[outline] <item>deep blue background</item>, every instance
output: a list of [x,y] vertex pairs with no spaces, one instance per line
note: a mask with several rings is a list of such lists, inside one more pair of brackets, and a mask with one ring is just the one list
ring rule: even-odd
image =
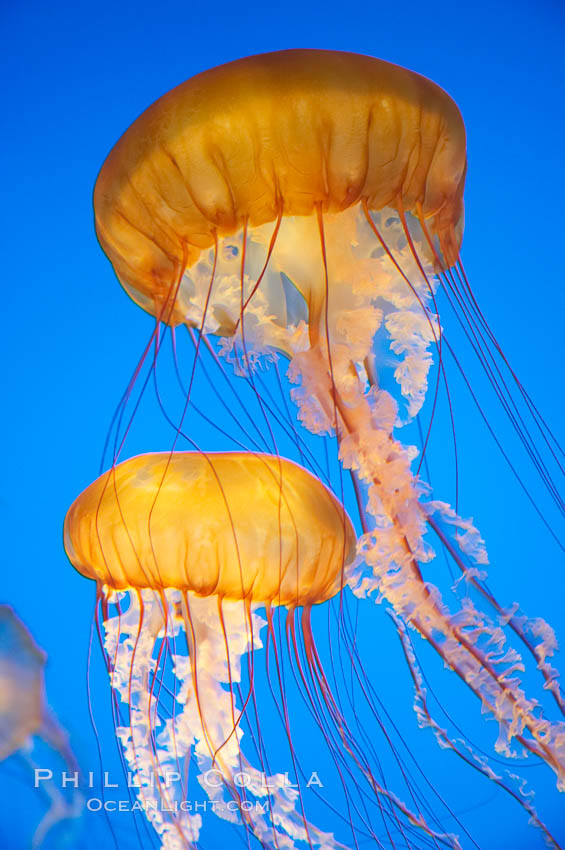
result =
[[[3,1],[0,13],[4,88],[2,107],[2,163],[3,388],[1,509],[3,552],[2,600],[14,606],[48,656],[47,693],[84,769],[98,770],[95,741],[88,718],[85,669],[93,600],[93,589],[69,566],[62,547],[61,527],[69,503],[95,477],[108,421],[151,328],[151,320],[131,303],[117,282],[94,236],[91,197],[95,177],[108,150],[133,119],[156,97],[200,70],[249,54],[290,47],[321,47],[371,54],[416,70],[443,86],[458,101],[468,128],[469,169],[463,258],[479,300],[514,367],[557,432],[562,431],[563,295],[563,13],[558,2],[418,2],[353,4],[290,2],[284,4],[160,2],[28,3]],[[562,600],[565,596],[562,561],[508,475],[497,469],[497,455],[463,400],[457,424],[462,460],[462,496],[465,512],[474,516],[488,542],[492,560],[491,583],[504,602],[521,600],[527,613],[546,617],[563,636]],[[411,715],[411,690],[406,675],[391,687],[397,655],[383,643],[391,631],[381,606],[365,636],[368,646],[385,648],[372,663],[393,715],[404,718],[411,747],[435,781],[451,789],[454,809],[465,812],[485,850],[542,846],[519,809],[502,801],[488,783],[476,786],[453,758],[437,749],[430,733],[418,731]],[[29,785],[1,769],[0,838],[7,850],[26,848],[36,811]],[[548,770],[532,768],[541,810],[556,833],[565,836],[565,813]],[[477,706],[452,684],[452,677],[430,658],[438,689],[460,717],[472,712],[470,723],[481,724]],[[103,675],[92,670],[102,746],[112,744]],[[104,824],[92,816],[80,841],[85,848],[104,840]],[[137,431],[130,452],[157,448],[150,426]],[[440,498],[451,471],[437,452],[435,484]],[[215,848],[213,827],[205,847]]]

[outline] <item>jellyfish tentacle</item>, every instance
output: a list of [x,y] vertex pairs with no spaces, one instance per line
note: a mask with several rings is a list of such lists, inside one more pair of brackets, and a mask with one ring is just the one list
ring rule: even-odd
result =
[[[349,818],[352,825],[354,843],[357,848],[357,837],[351,819],[351,805],[369,832],[371,839],[377,843],[379,847],[383,847],[370,822],[368,813],[361,813],[358,804],[351,800],[345,777],[349,776],[355,785],[357,792],[367,798],[366,792],[362,791],[355,773],[345,758],[345,752],[351,751],[343,730],[335,721],[335,716],[342,717],[339,712],[335,713],[316,685],[314,674],[310,683],[304,670],[311,672],[308,651],[305,646],[305,665],[301,663],[296,628],[287,628],[287,636],[291,635],[292,641],[289,648],[298,670],[298,677],[294,674],[298,685],[302,684],[302,695],[316,723],[327,741],[330,751],[343,786]],[[391,834],[388,819],[393,817],[403,835],[403,839],[409,844],[409,838],[405,835],[404,826],[398,820],[398,815],[390,798],[383,794],[375,792],[375,783],[368,779],[370,770],[365,767],[365,777],[377,803],[379,811],[390,845],[394,847],[394,840]],[[352,754],[353,763],[359,767],[359,758],[357,754]],[[331,722],[327,723],[323,710],[331,714]],[[335,742],[336,734],[339,741]]]
[[[268,605],[266,611],[268,627],[266,652],[267,677],[271,694],[291,749],[291,755],[297,776],[298,758],[292,745],[288,707],[285,692],[285,686],[281,661],[275,633],[272,608]],[[299,689],[301,679],[308,695],[303,697],[315,721],[329,746],[331,756],[337,771],[344,794],[347,813],[346,821],[351,829],[351,838],[355,847],[359,850],[358,838],[353,823],[351,809],[352,803],[338,754],[335,749],[331,735],[327,730],[320,716],[314,695],[310,693],[309,687],[301,674],[297,677],[293,663],[292,670],[294,678]],[[274,657],[280,697],[275,694],[270,675],[270,654],[269,650],[271,646]],[[297,647],[289,647],[289,658],[299,664],[300,658]],[[371,828],[370,837],[377,843],[379,847],[383,846]],[[285,619],[288,627],[289,611]],[[288,628],[286,628],[287,640],[290,633]],[[365,827],[370,828],[364,820]]]
[[[563,454],[563,450],[530,398],[507,359],[476,301],[459,257],[456,265],[442,272],[445,293],[456,317],[473,349],[500,403],[544,484],[562,514],[565,513],[565,504],[546,464],[524,420],[495,356],[489,346],[490,341],[517,387],[551,456],[561,474],[565,474],[565,470],[558,456],[558,452]],[[417,214],[428,245],[438,264],[439,260],[436,247],[429,232],[421,206],[417,204]],[[464,299],[467,293],[468,302]],[[459,287],[457,280],[462,283]]]
[[280,209],[275,222],[275,226],[269,244],[267,255],[262,269],[250,292],[242,302],[241,307],[241,314],[238,318],[234,331],[235,334],[238,328],[238,324],[242,321],[243,315],[251,300],[257,292],[264,277],[271,259],[283,217],[284,209],[281,203]]
[[[400,812],[406,817],[409,823],[420,829],[436,843],[438,841],[460,850],[460,845],[456,836],[434,831],[426,822],[421,812],[414,814],[399,797],[377,781],[368,765],[361,763],[361,754],[356,753],[354,738],[331,690],[315,645],[310,622],[310,608],[304,607],[302,615],[302,629],[309,671],[318,687],[318,691],[339,731],[343,745],[371,786],[378,798],[385,798]],[[291,631],[295,654],[299,664],[299,672],[306,687],[308,687],[305,675],[299,662],[296,633],[293,619],[289,613],[288,623]],[[397,815],[395,815],[398,827],[404,839],[408,843],[403,827]],[[392,840],[389,832],[389,840]]]
[[[433,643],[447,662],[474,691],[500,722],[507,722],[492,701],[495,695],[488,698],[483,672],[493,679],[506,699],[512,703],[517,714],[508,728],[508,733],[513,734],[512,727],[520,715],[536,743],[516,735],[522,745],[545,760],[554,769],[560,784],[565,780],[565,759],[559,753],[560,726],[548,727],[547,722],[533,716],[533,704],[526,701],[523,692],[518,689],[514,690],[512,684],[505,678],[509,673],[498,674],[481,651],[453,624],[434,598],[439,601],[439,592],[434,588],[433,596],[423,579],[403,523],[393,514],[386,511],[392,528],[398,536],[397,542],[391,545],[400,547],[399,553],[391,562],[399,571],[391,575],[390,563],[380,568],[379,590],[393,605],[399,614],[413,623],[426,639]],[[365,559],[375,567],[379,567],[380,555],[372,556],[371,550],[378,552],[377,544],[365,538]],[[382,505],[385,506],[390,494],[383,494],[378,474],[365,477],[377,491]],[[434,630],[443,635],[447,639],[441,646],[431,637]],[[465,674],[461,669],[461,649],[465,650],[465,665],[471,665]],[[391,453],[389,462],[395,452],[392,442],[389,448]]]
[[480,308],[477,302],[464,268],[461,258],[459,256],[455,269],[457,275],[463,284],[471,304],[485,331],[512,377],[527,405],[545,442],[561,472],[565,475],[565,469],[559,459],[558,455],[565,456],[565,450],[560,444],[546,421],[534,403],[512,367]]
[[547,624],[541,621],[540,628],[543,636],[545,626],[547,638],[547,644],[543,638],[540,644],[534,645],[526,633],[525,628],[530,621],[526,618],[517,616],[516,612],[512,613],[505,610],[484,584],[473,575],[463,562],[461,554],[436,521],[430,511],[425,510],[425,520],[438,537],[467,581],[481,594],[522,641],[535,661],[546,683],[545,688],[549,690],[562,713],[565,714],[565,698],[562,693],[559,681],[559,672],[546,661],[546,656],[552,654],[555,648],[555,642],[553,632]]
[[[303,811],[300,815],[293,807],[289,808],[290,800],[283,794],[282,777],[271,776],[267,785],[273,784],[273,788],[269,791],[273,798],[275,803],[275,813],[279,810],[280,825],[287,835],[291,835],[299,833],[303,836],[300,840],[306,841],[313,848],[320,843],[320,839],[321,833],[311,824],[307,821]],[[240,617],[238,626],[238,620],[233,618],[235,611],[232,602],[231,611],[232,622],[230,627],[224,613],[224,621],[230,649],[232,678],[234,674],[233,664],[237,657],[238,668],[240,663],[242,642],[235,646],[233,644],[234,637],[236,633],[232,630],[236,627],[241,637],[237,639],[246,643],[255,633],[255,629],[250,635],[244,622],[247,618],[247,614],[244,610]],[[266,837],[277,823],[277,818],[270,824],[268,824],[256,814],[252,815],[248,814],[249,821],[248,826],[260,841],[267,842],[264,846],[271,846]],[[239,766],[241,770],[246,770],[256,775],[256,771],[250,764],[241,751],[238,740],[237,745],[240,759]],[[280,844],[281,848],[295,846],[288,843],[288,839],[284,839],[284,832],[279,832],[277,828],[277,842]],[[229,761],[224,760],[222,767],[222,773],[228,777],[231,775],[232,768]],[[255,781],[253,793],[261,796],[265,796],[265,791],[258,787]],[[324,842],[326,842],[328,847],[339,847],[339,843],[333,843],[333,839],[328,839],[324,838]],[[204,600],[199,600],[196,611],[200,609],[205,610],[203,603]],[[225,733],[227,730],[221,733],[229,741],[230,735]],[[228,690],[228,698],[231,704],[233,693],[230,695]],[[210,641],[215,632],[210,630]],[[258,633],[253,640],[259,640]],[[240,739],[241,735],[235,735],[236,739]],[[246,815],[245,811],[241,811],[242,816]],[[314,840],[315,836],[318,836],[318,840]],[[202,625],[202,619],[198,620]],[[227,709],[231,713],[231,707]],[[214,709],[217,711],[217,704]],[[197,600],[192,600],[193,604]],[[256,618],[255,613],[252,617]],[[203,707],[204,712],[207,709]],[[218,662],[220,657],[218,654]],[[194,619],[194,609],[193,614]]]
[[[152,718],[157,716],[159,725],[163,722],[161,714],[154,714],[154,698],[150,681],[151,671],[155,669],[154,654],[160,632],[165,636],[165,618],[160,597],[152,591],[139,591],[129,593],[130,607],[126,615],[104,618],[105,650],[112,654],[115,644],[118,648],[115,665],[112,669],[111,683],[115,694],[119,695],[129,711],[129,724],[116,730],[132,775],[142,809],[161,839],[163,850],[176,850],[180,847],[195,847],[201,825],[201,817],[187,812],[174,813],[172,793],[168,787],[165,774],[178,755],[178,742],[176,753],[161,744],[155,732],[156,727]],[[107,597],[112,598],[111,589]]]
[[[341,713],[336,710],[329,697],[329,690],[326,685],[326,693],[317,690],[314,676],[314,688],[310,685],[300,659],[294,617],[296,612],[291,610],[287,615],[287,635],[291,640],[292,649],[299,676],[306,693],[309,704],[314,710],[315,719],[319,727],[328,740],[328,734],[325,730],[325,725],[322,718],[320,708],[325,707],[334,721],[338,716],[341,720]],[[375,793],[381,816],[389,841],[394,844],[389,828],[383,805],[383,799],[388,799],[385,794],[379,794],[374,783],[369,778],[370,771],[362,766],[354,753],[350,752],[354,761],[368,781]],[[307,635],[303,632],[307,668],[311,675],[314,673],[310,642]],[[335,727],[342,743],[350,751],[349,742],[342,727],[337,723]],[[396,816],[398,827],[404,838],[407,842],[402,825]],[[354,843],[358,846],[357,837],[353,831]],[[348,774],[352,775],[350,769]],[[303,623],[305,618],[303,613]]]
[[[249,217],[245,216],[243,221],[242,238],[242,251],[240,269],[240,294],[239,315],[237,321],[241,326],[241,342],[245,367],[243,371],[247,373],[253,392],[258,404],[269,435],[270,444],[275,455],[279,456],[276,437],[261,395],[257,389],[247,344],[245,330],[245,309],[251,298],[244,300],[244,291],[246,275],[246,263],[248,236]],[[268,255],[260,276],[264,275],[278,235],[282,214],[282,210],[278,218],[276,227],[270,242]]]
[[[561,850],[561,846],[538,815],[534,807],[523,794],[518,793],[493,772],[485,757],[481,757],[464,741],[458,742],[448,736],[447,732],[434,720],[427,705],[426,692],[413,648],[405,624],[394,612],[389,610],[389,614],[394,621],[406,661],[408,665],[415,689],[415,709],[420,725],[430,727],[442,747],[451,749],[468,764],[494,782],[513,798],[527,813],[534,823],[544,834],[550,845],[557,850]],[[463,751],[462,746],[466,749],[467,753]]]
[[[502,386],[505,391],[508,404],[513,407],[528,439],[540,460],[540,466],[545,469],[541,455],[535,448],[535,441],[531,438],[508,386],[499,368],[495,358],[488,347],[488,342],[484,343],[485,336],[492,344],[519,391],[542,439],[561,474],[565,476],[565,469],[560,458],[565,452],[530,397],[505,355],[500,345],[478,305],[465,272],[460,257],[455,267],[445,272],[447,285],[463,308],[462,312],[468,323],[483,342],[485,351],[489,355],[496,373],[500,376]],[[557,499],[563,511],[564,506],[563,501],[548,472],[547,474],[546,485]],[[477,317],[476,321],[473,317],[472,311]]]
[[[187,261],[186,245],[183,240],[181,246],[179,267],[167,288],[165,299],[155,312],[155,325],[144,351],[137,364],[126,390],[115,411],[106,435],[100,467],[102,473],[104,462],[112,431],[115,426],[114,446],[112,456],[112,464],[117,462],[125,444],[151,375],[155,369],[157,357],[161,347],[159,336],[159,329],[161,322],[169,323],[178,297]],[[152,347],[154,351],[151,365],[120,440],[120,431],[122,419],[126,412],[127,405],[138,377]]]
[[[406,776],[400,757],[396,752],[394,745],[373,701],[375,695],[378,702],[382,702],[376,694],[376,687],[368,677],[364,670],[354,636],[348,635],[345,641],[346,650],[351,662],[351,670],[358,682],[363,696],[394,754],[406,783],[410,790],[412,798],[416,802],[409,780]],[[473,837],[440,793],[433,786],[420,766],[419,761],[414,754],[410,753],[412,760],[420,773],[441,804],[448,811],[449,815],[458,825],[469,839],[474,843]],[[386,714],[396,732],[400,734],[394,723],[393,719],[385,709]],[[439,826],[438,822],[434,815],[434,819]]]

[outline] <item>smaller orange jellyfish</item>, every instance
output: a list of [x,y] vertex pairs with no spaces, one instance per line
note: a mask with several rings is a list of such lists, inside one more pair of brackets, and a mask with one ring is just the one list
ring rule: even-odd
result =
[[[31,844],[32,850],[38,850],[43,844],[49,832],[62,821],[77,819],[81,814],[83,801],[80,792],[73,790],[71,797],[65,796],[52,779],[54,772],[51,768],[38,768],[35,759],[35,741],[43,742],[51,753],[62,759],[65,769],[71,773],[78,773],[78,767],[67,736],[46,704],[44,674],[46,655],[37,645],[25,625],[8,605],[0,605],[0,763],[12,756],[18,756],[35,774],[35,787],[40,787],[47,795],[50,805],[34,832]],[[46,765],[42,757],[41,765]]]
[[[281,675],[282,658],[273,609],[287,607],[286,636],[294,654],[294,668],[323,731],[331,717],[336,735],[326,735],[337,760],[348,754],[356,778],[401,827],[438,838],[419,813],[413,814],[393,793],[376,780],[331,691],[314,642],[310,620],[312,607],[340,594],[355,558],[356,535],[344,508],[320,481],[297,464],[275,456],[244,453],[208,454],[182,452],[147,454],[125,461],[100,477],[79,496],[67,513],[64,534],[66,552],[77,571],[97,582],[104,622],[106,658],[113,692],[129,713],[129,722],[116,728],[129,769],[138,786],[138,802],[159,835],[163,850],[180,850],[198,845],[203,817],[186,807],[191,762],[197,765],[197,780],[217,816],[245,826],[264,848],[295,848],[299,842],[323,850],[345,847],[330,833],[324,832],[307,819],[302,784],[289,788],[285,775],[268,769],[268,750],[260,728],[254,683],[256,672],[253,650],[262,646],[261,629],[266,625],[267,657],[274,658],[275,680]],[[292,712],[281,684],[279,714],[293,763]],[[242,744],[245,725],[260,763],[254,764]],[[457,847],[457,839],[441,834],[442,841]],[[351,820],[352,842],[357,847],[356,828]]]

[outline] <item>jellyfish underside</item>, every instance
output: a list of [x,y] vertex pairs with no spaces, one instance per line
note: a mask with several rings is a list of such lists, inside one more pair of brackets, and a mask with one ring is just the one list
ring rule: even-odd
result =
[[[499,723],[498,751],[511,755],[513,742],[542,759],[555,771],[561,790],[565,782],[564,724],[547,721],[535,701],[527,697],[516,674],[523,660],[506,643],[500,626],[510,623],[534,658],[561,711],[564,704],[555,673],[547,661],[555,643],[549,626],[539,626],[534,646],[513,616],[496,605],[492,616],[478,610],[467,598],[449,612],[437,589],[423,580],[420,566],[436,555],[425,533],[432,528],[471,584],[481,576],[487,557],[478,531],[444,503],[430,501],[427,487],[412,467],[417,451],[397,440],[396,429],[416,416],[425,398],[434,350],[441,364],[444,339],[435,298],[439,275],[456,263],[461,235],[465,156],[463,123],[452,101],[428,81],[370,58],[316,51],[289,51],[241,61],[196,78],[160,100],[132,126],[111,154],[99,177],[95,194],[98,235],[125,289],[142,308],[172,327],[184,324],[201,339],[216,335],[221,353],[252,386],[257,363],[285,355],[300,420],[311,432],[336,434],[341,464],[355,478],[364,533],[357,546],[364,560],[346,574],[349,587],[360,597],[374,592],[392,604],[402,639],[405,622],[427,639]],[[429,715],[413,655],[406,643],[406,655],[416,685],[420,717],[443,743],[458,751]],[[557,846],[527,801],[521,801],[536,823]],[[380,344],[388,351],[385,359],[377,356]]]

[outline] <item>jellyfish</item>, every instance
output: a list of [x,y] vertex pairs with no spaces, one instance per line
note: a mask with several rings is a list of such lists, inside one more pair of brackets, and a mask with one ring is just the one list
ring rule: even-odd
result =
[[[344,848],[343,844],[308,821],[300,785],[288,786],[282,773],[268,773],[269,748],[263,740],[259,718],[252,722],[256,708],[254,651],[262,647],[262,630],[266,630],[278,671],[282,662],[273,611],[286,608],[286,631],[305,690],[318,689],[310,707],[317,713],[322,703],[362,780],[400,816],[432,837],[437,833],[396,795],[380,785],[355,743],[319,659],[310,620],[311,609],[340,593],[355,555],[356,535],[346,512],[332,493],[303,467],[276,456],[233,453],[180,452],[147,454],[128,459],[100,477],[75,500],[66,517],[64,536],[68,557],[81,574],[96,581],[103,612],[104,645],[111,685],[117,699],[128,711],[128,722],[116,728],[137,792],[138,802],[160,837],[164,850],[199,846],[203,815],[186,810],[191,759],[197,763],[198,779],[218,817],[242,823],[264,847]],[[281,725],[293,755],[291,707],[280,692]],[[252,764],[242,727],[249,726],[260,764]],[[458,844],[448,836],[439,836],[452,847]],[[243,666],[248,657],[246,688]],[[167,655],[173,670],[167,672]]]
[[[34,776],[34,788],[41,788],[49,800],[49,807],[36,827],[30,845],[33,850],[38,850],[62,821],[72,822],[81,816],[83,805],[82,795],[72,787],[64,792],[54,779],[54,768],[59,761],[69,773],[78,774],[78,766],[68,740],[68,736],[46,703],[45,696],[44,669],[47,655],[37,646],[25,625],[8,605],[0,605],[0,763],[14,756],[25,765],[28,776]],[[47,762],[51,767],[44,767]]]
[[[459,751],[430,713],[410,636],[419,633],[478,698],[481,709],[498,723],[497,753],[513,757],[517,748],[542,760],[554,771],[560,791],[565,787],[565,724],[548,716],[520,679],[526,655],[532,658],[562,718],[565,706],[556,671],[549,661],[557,646],[551,626],[498,603],[485,584],[488,555],[479,530],[455,508],[435,497],[425,479],[425,457],[434,415],[418,449],[400,439],[401,429],[417,417],[431,388],[433,411],[442,387],[450,405],[445,363],[448,354],[459,364],[439,317],[438,286],[449,302],[497,397],[557,506],[561,504],[552,473],[532,433],[539,432],[552,464],[556,457],[552,434],[507,362],[476,301],[459,257],[463,226],[463,191],[466,172],[465,127],[456,105],[444,91],[420,75],[370,57],[332,51],[291,50],[245,58],[201,73],[164,95],[132,124],[107,157],[96,183],[94,196],[97,236],[129,297],[156,319],[155,330],[125,393],[117,429],[146,359],[155,375],[166,329],[187,328],[195,353],[184,385],[185,401],[180,417],[173,422],[174,440],[191,439],[184,426],[194,395],[204,351],[227,365],[250,387],[272,441],[273,403],[261,392],[260,369],[284,357],[298,419],[311,434],[335,434],[342,470],[352,478],[362,531],[357,546],[360,559],[346,577],[348,589],[360,598],[371,596],[390,605],[413,677],[419,720],[433,730],[442,745]],[[441,549],[461,573],[458,596],[448,602],[423,572]],[[463,591],[470,586],[486,601],[482,608]],[[526,426],[517,407],[516,394],[534,423]],[[482,760],[472,752],[464,755],[493,779]],[[510,631],[524,647],[520,654],[507,640]],[[115,437],[113,461],[118,458],[125,439]],[[428,387],[435,354],[438,374]],[[290,417],[290,429],[303,446]]]

